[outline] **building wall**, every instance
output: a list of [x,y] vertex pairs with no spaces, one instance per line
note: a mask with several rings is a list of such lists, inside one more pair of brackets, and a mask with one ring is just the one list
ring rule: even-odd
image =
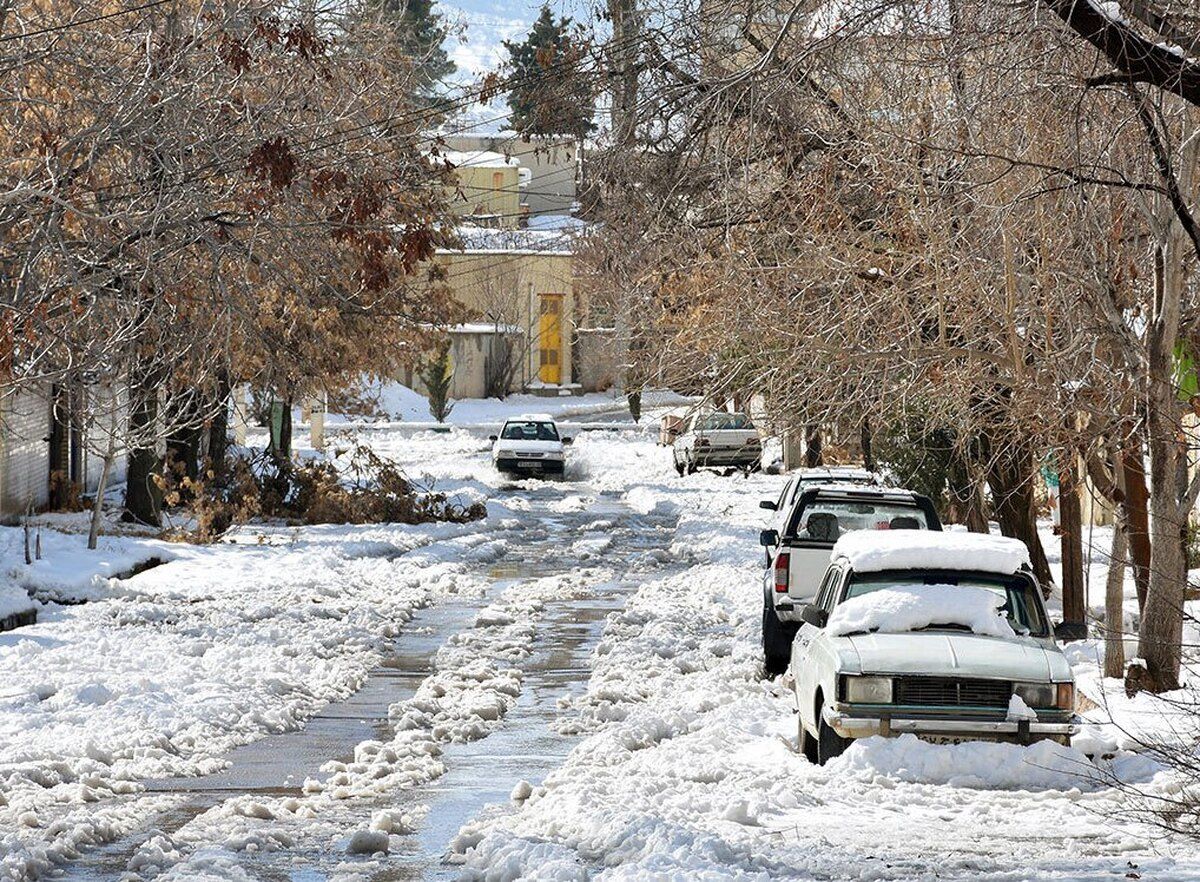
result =
[[0,403],[0,518],[8,520],[21,515],[31,506],[35,509],[43,508],[49,500],[48,466],[49,462],[50,402],[42,390],[25,388],[9,394]]
[[521,200],[528,208],[530,215],[568,214],[576,200],[576,177],[578,173],[578,143],[569,138],[536,138],[526,141],[512,132],[493,135],[452,135],[445,138],[447,145],[453,149],[463,151],[485,150],[512,156],[531,172],[531,178]]
[[610,328],[581,328],[576,331],[575,362],[576,377],[585,392],[605,391],[613,387],[617,379],[618,371],[617,344],[615,330]]
[[481,165],[477,166],[459,166],[455,172],[461,194],[453,194],[451,201],[451,210],[461,217],[481,216],[494,218],[497,226],[515,227],[521,218],[519,175],[518,167],[511,165]]
[[457,252],[440,252],[439,258],[446,270],[446,281],[455,299],[469,309],[477,320],[516,327],[520,332],[515,343],[522,368],[516,377],[522,387],[539,378],[539,305],[542,294],[564,294],[560,326],[561,384],[571,383],[572,374],[572,340],[574,336],[575,316],[572,255],[559,252],[475,251]]

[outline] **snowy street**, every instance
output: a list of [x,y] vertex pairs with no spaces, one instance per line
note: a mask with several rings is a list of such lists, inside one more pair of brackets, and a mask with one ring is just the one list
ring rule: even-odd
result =
[[[159,548],[166,562],[129,578],[92,581],[82,603],[46,605],[39,624],[0,635],[0,878],[140,879],[972,879],[1194,879],[1200,876],[1200,850],[1119,815],[1125,799],[1113,780],[1154,792],[1174,786],[1151,760],[1113,746],[1093,765],[1081,751],[1048,744],[931,746],[906,737],[862,742],[823,768],[796,754],[792,695],[783,680],[763,680],[759,643],[762,500],[779,492],[781,476],[679,475],[647,431],[579,432],[564,481],[508,481],[491,469],[485,437],[459,428],[447,434],[383,427],[360,430],[362,439],[404,465],[412,479],[489,506],[486,520],[462,526],[243,528],[233,543]],[[1082,648],[1073,657],[1081,687],[1095,667]]]

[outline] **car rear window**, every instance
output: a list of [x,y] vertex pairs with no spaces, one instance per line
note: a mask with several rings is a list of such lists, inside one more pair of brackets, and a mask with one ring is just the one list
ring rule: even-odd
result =
[[926,530],[930,528],[925,512],[916,506],[901,502],[880,500],[825,500],[818,498],[809,503],[802,511],[794,533],[794,538],[833,543],[845,533],[857,530],[884,530],[907,529]]
[[753,425],[749,418],[743,414],[737,414],[717,413],[698,418],[695,425],[696,430],[754,429]]

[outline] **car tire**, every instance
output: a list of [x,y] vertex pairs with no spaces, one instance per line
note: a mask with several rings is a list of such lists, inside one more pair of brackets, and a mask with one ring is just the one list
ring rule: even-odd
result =
[[677,457],[673,455],[674,466],[679,476],[684,476],[686,470],[684,464],[679,461]]
[[762,645],[764,657],[764,667],[768,677],[774,677],[786,672],[790,661],[791,645],[797,629],[781,621],[768,601],[764,601],[762,628]]
[[694,459],[689,456],[686,461],[686,468],[687,474],[694,474],[698,471],[698,467]]
[[849,745],[850,740],[841,736],[830,727],[823,719],[823,713],[819,713],[817,721],[818,731],[816,750],[819,765],[824,765],[844,752]]
[[816,739],[811,736],[806,729],[802,719],[797,712],[798,726],[798,752],[806,758],[812,765],[817,765],[819,761]]

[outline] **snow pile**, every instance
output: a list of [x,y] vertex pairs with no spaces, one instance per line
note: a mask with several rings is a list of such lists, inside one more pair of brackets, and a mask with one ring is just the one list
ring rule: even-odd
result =
[[911,531],[856,531],[843,535],[835,545],[831,557],[846,557],[856,572],[873,572],[895,569],[927,569],[972,570],[1010,574],[1030,565],[1027,547],[1021,541],[1005,537],[965,532]]
[[864,632],[905,633],[936,625],[960,625],[977,634],[1000,637],[1015,637],[1015,633],[1000,608],[1005,604],[1005,596],[987,589],[971,586],[935,585],[896,585],[845,600],[836,607],[830,617],[825,631],[834,637]]
[[871,737],[853,742],[844,755],[833,761],[830,768],[837,773],[881,774],[899,781],[991,790],[1095,790],[1103,785],[1101,771],[1080,751],[1049,741],[1041,741],[1029,746],[1004,743],[972,742],[947,745],[930,745],[909,733],[896,738]]
[[13,584],[0,582],[0,622],[11,616],[15,616],[32,611],[35,607],[26,590]]

